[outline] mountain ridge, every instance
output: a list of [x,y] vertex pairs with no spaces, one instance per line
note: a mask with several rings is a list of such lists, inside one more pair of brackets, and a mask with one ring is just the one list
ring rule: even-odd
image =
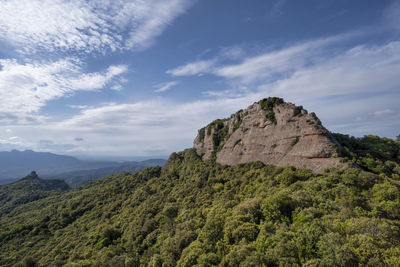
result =
[[15,180],[34,169],[42,175],[48,175],[75,170],[90,169],[103,167],[116,166],[120,164],[119,162],[109,161],[100,161],[80,160],[74,157],[65,155],[60,155],[48,152],[37,152],[30,150],[21,151],[17,150],[10,151],[0,151],[0,180],[7,179],[14,179]]
[[0,216],[9,213],[17,207],[30,202],[41,199],[60,192],[65,191],[71,189],[63,180],[53,179],[41,179],[34,170],[30,174],[22,178],[17,181],[10,184],[0,186]]
[[43,176],[44,179],[61,179],[65,181],[71,188],[75,188],[81,186],[90,181],[103,177],[115,174],[122,172],[134,173],[148,167],[157,166],[161,166],[165,164],[166,160],[160,159],[148,159],[150,160],[138,161],[134,161],[124,162],[117,166],[113,166],[93,169],[82,170],[78,170],[50,175]]

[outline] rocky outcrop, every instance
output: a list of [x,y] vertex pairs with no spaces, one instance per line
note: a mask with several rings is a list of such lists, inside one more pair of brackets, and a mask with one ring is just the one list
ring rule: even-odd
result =
[[280,98],[267,98],[255,103],[244,110],[240,110],[229,118],[216,120],[200,130],[194,142],[194,148],[204,161],[216,155],[216,161],[221,164],[228,165],[256,161],[261,161],[267,164],[282,166],[293,165],[299,168],[311,169],[315,173],[321,173],[325,168],[336,167],[341,168],[350,166],[340,162],[340,155],[341,147],[328,130],[323,127],[320,121],[314,113],[309,113],[304,109],[291,103],[286,103]]

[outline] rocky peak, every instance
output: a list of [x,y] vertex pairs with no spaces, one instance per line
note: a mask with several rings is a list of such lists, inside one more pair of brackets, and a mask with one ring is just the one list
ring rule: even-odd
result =
[[194,148],[204,161],[216,155],[216,161],[221,164],[226,165],[257,161],[280,166],[293,165],[299,168],[306,168],[318,173],[329,167],[344,167],[339,158],[341,147],[328,130],[324,128],[315,113],[308,113],[303,107],[284,102],[282,98],[270,97],[254,103],[245,110],[238,111],[229,118],[216,120],[200,130],[194,142]]
[[23,178],[23,179],[28,180],[38,180],[39,178],[36,172],[37,171],[32,171],[30,174]]

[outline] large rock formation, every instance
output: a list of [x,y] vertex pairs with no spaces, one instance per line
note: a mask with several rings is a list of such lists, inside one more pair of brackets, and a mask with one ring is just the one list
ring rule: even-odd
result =
[[323,127],[320,121],[314,113],[309,113],[300,106],[296,106],[291,103],[286,103],[280,98],[268,98],[255,103],[245,110],[241,110],[227,119],[216,120],[200,130],[194,142],[194,148],[204,161],[215,155],[218,163],[225,165],[233,165],[246,162],[258,161],[279,166],[292,165],[297,167],[310,169],[315,173],[321,173],[325,168],[334,167],[344,168],[350,166],[340,162],[340,154],[341,148],[339,144],[332,136],[328,130]]

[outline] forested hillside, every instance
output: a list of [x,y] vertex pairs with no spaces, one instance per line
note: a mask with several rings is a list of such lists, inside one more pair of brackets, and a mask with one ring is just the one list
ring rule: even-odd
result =
[[154,167],[143,170],[133,175],[123,173],[92,182],[82,188],[36,201],[19,207],[0,219],[0,265],[9,266],[17,263],[44,266],[233,266],[397,266],[400,261],[400,182],[398,170],[400,161],[400,144],[390,139],[369,136],[360,139],[341,136],[340,140],[348,154],[348,159],[356,162],[364,169],[329,170],[319,175],[292,167],[276,167],[258,162],[227,166],[216,164],[214,158],[203,162],[192,148],[172,155],[164,168]]
[[11,211],[15,208],[26,203],[30,202],[47,197],[51,195],[57,194],[61,192],[69,189],[69,187],[63,180],[51,179],[45,180],[39,178],[35,171],[21,179],[16,182],[9,184],[0,186],[0,216],[4,215]]

